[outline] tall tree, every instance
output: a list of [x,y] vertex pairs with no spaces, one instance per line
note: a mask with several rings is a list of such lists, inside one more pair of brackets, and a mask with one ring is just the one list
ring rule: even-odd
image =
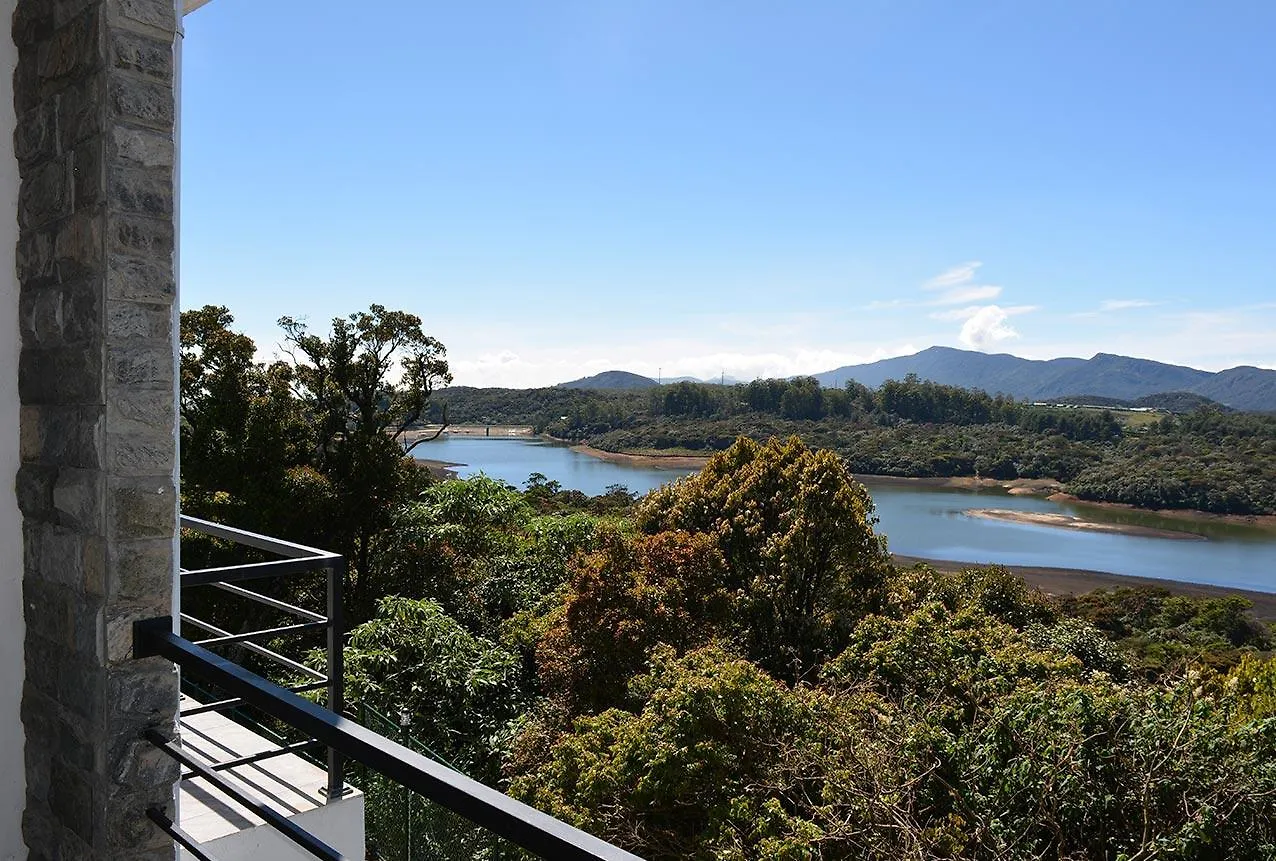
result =
[[403,455],[413,446],[401,443],[404,433],[423,417],[434,388],[451,382],[443,344],[424,333],[419,316],[373,304],[368,311],[334,319],[326,337],[310,333],[305,324],[287,316],[280,319],[293,365],[296,392],[314,414],[318,437],[317,466],[332,484],[338,514],[331,522],[328,543],[344,553],[352,565],[352,576],[347,585],[347,599],[354,608],[370,608],[375,595],[365,594],[377,534],[391,526],[392,510],[424,482],[422,473]]

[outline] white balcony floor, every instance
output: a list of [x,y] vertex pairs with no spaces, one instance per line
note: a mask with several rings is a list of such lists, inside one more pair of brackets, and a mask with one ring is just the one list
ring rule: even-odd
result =
[[[248,794],[353,857],[362,857],[363,829],[363,795],[356,790],[330,806],[321,792],[327,785],[326,771],[292,753],[226,770],[219,773]],[[298,857],[309,857],[268,826],[263,820],[198,777],[181,781],[179,788],[179,827],[219,857],[237,855],[231,843],[246,842],[231,836],[251,831],[251,843],[277,839],[288,844],[287,848],[301,853]],[[195,759],[210,764],[275,749],[277,745],[214,711],[180,719],[182,748]],[[181,701],[183,708],[198,704],[184,695]],[[357,807],[357,835],[351,833]],[[351,852],[351,843],[359,850]]]

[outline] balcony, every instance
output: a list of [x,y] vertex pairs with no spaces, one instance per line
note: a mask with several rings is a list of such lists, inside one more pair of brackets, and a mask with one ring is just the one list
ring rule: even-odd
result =
[[[182,671],[183,694],[177,739],[153,728],[144,737],[183,766],[177,823],[156,808],[147,815],[182,847],[183,858],[208,859],[283,857],[365,858],[364,807],[386,832],[393,832],[392,846],[367,844],[368,857],[387,858],[440,857],[438,835],[411,833],[423,806],[437,813],[424,818],[435,825],[452,821],[484,833],[479,842],[517,847],[544,858],[636,860],[633,855],[476,782],[411,745],[405,732],[397,741],[364,726],[345,711],[341,646],[345,636],[341,596],[345,560],[328,552],[183,516],[181,527],[209,544],[216,556],[238,551],[252,560],[181,571],[182,611],[177,628],[168,616],[136,622],[134,640],[136,657],[161,656],[176,663]],[[323,614],[286,598],[296,594],[327,601]],[[387,719],[373,715],[381,729],[391,729]],[[223,620],[228,614],[237,620],[238,632]],[[277,588],[284,579],[291,581],[289,590]]]

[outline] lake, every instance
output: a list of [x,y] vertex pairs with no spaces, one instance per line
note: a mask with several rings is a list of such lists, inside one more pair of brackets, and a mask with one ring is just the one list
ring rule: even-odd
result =
[[[968,491],[868,481],[880,521],[876,529],[887,534],[891,551],[904,555],[964,562],[1072,568],[1276,592],[1276,535],[1268,531],[1225,523],[1187,521],[1162,517],[1148,512],[1132,512],[1011,495],[999,490]],[[455,471],[463,478],[480,472],[522,488],[529,475],[537,471],[565,487],[593,495],[603,493],[609,485],[622,484],[640,495],[692,471],[615,464],[573,451],[567,446],[534,438],[500,439],[454,437],[419,445],[413,453],[419,457],[461,464]],[[1192,531],[1210,540],[1192,541],[1082,531],[974,518],[964,512],[980,508],[1062,513],[1099,521]]]

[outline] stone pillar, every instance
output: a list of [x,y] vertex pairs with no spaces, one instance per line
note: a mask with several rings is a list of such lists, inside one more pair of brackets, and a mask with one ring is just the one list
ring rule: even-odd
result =
[[132,621],[170,614],[176,569],[173,549],[177,526],[176,461],[175,104],[175,0],[19,0],[12,27],[19,57],[14,86],[18,123],[14,144],[20,170],[19,221],[21,460],[17,488],[23,516],[26,679],[21,704],[26,737],[27,804],[22,829],[32,859],[172,858],[173,843],[144,817],[148,806],[172,809],[177,766],[138,737],[145,726],[173,729],[178,697],[176,673],[167,661],[130,659]]

